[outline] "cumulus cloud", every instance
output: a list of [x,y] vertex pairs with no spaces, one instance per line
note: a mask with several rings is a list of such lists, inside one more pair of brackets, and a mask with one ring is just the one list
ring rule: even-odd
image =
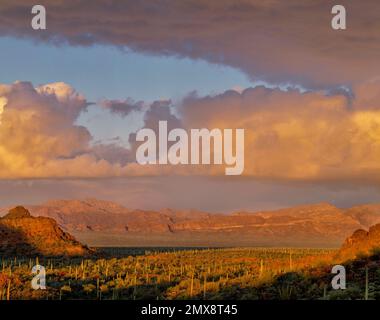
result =
[[[174,113],[174,107],[171,100],[157,100],[150,104],[148,108],[145,112],[144,117],[143,128],[148,128],[153,130],[156,134],[156,142],[158,145],[159,127],[159,121],[166,121],[168,131],[177,128],[182,128],[183,126],[181,121]],[[141,143],[136,141],[136,132],[129,134],[129,142],[131,146],[131,150],[134,155],[137,149]],[[157,147],[156,153],[157,159],[159,154]],[[178,172],[178,167],[174,171]],[[159,174],[160,169],[156,170]],[[172,143],[168,143],[169,147]]]
[[251,77],[278,83],[296,83],[310,87],[325,87],[333,85],[351,85],[371,79],[379,75],[378,53],[380,49],[380,2],[376,0],[343,0],[338,3],[346,6],[348,14],[348,29],[344,31],[334,31],[331,27],[331,7],[337,3],[331,0],[316,0],[312,1],[298,0],[287,1],[279,0],[264,1],[260,0],[242,0],[196,1],[192,0],[146,1],[125,0],[117,3],[107,0],[61,1],[41,0],[39,4],[45,5],[48,13],[48,30],[41,32],[34,32],[30,27],[30,9],[31,5],[29,0],[2,0],[0,8],[0,35],[29,37],[57,44],[67,43],[77,45],[107,44],[153,54],[187,57],[194,59],[202,59],[215,63],[228,65],[241,69]]
[[[55,157],[66,158],[80,153],[84,151],[91,137],[88,131],[83,127],[73,125],[73,122],[77,117],[81,111],[86,109],[87,105],[86,100],[78,94],[70,87],[62,83],[57,83],[36,88],[27,82],[17,82],[12,85],[1,85],[0,90],[1,100],[5,102],[1,116],[0,137],[0,144],[3,154],[13,154],[25,158],[25,160],[38,162],[40,158],[50,155]],[[33,158],[33,154],[38,156]]]
[[245,90],[240,94],[235,91],[229,91],[217,96],[200,98],[192,96],[185,100],[181,110],[183,122],[186,127],[233,128],[244,128],[246,133],[245,154],[245,175],[257,177],[303,180],[312,180],[379,179],[380,175],[380,107],[377,97],[380,91],[380,82],[372,82],[355,87],[352,99],[343,94],[331,94],[315,91],[303,93],[297,90],[284,90],[261,87]]
[[86,110],[88,105],[87,100],[66,83],[54,83],[34,88],[30,82],[17,82],[10,85],[0,85],[0,100],[1,106],[0,121],[0,178],[41,177],[98,176],[119,175],[123,165],[116,163],[115,155],[119,154],[125,156],[118,147],[106,146],[91,147],[92,137],[87,128],[75,124],[80,113]]
[[[88,129],[75,123],[82,112],[86,111],[89,104],[86,99],[70,86],[64,83],[53,83],[34,88],[30,82],[16,82],[10,85],[0,84],[0,179],[39,178],[59,178],[80,177],[84,178],[134,176],[147,175],[171,174],[171,168],[167,166],[163,168],[153,167],[142,167],[135,162],[134,149],[133,143],[131,149],[124,148],[113,141],[108,144],[94,142]],[[168,119],[173,128],[180,122],[170,111],[171,101],[154,101],[149,107],[145,115],[145,125],[154,128],[157,119]]]
[[[240,93],[234,90],[227,91],[220,95],[202,97],[192,94],[185,98],[174,112],[173,103],[169,100],[156,101],[150,104],[144,115],[144,127],[158,131],[158,122],[164,120],[168,122],[168,129],[216,128],[245,129],[245,169],[243,175],[256,178],[308,181],[354,181],[378,182],[380,178],[380,107],[379,103],[380,81],[373,81],[353,87],[352,96],[341,92],[308,91],[304,92],[292,89],[286,90],[262,87],[248,88]],[[86,99],[65,83],[54,83],[34,88],[29,82],[17,82],[11,85],[0,85],[0,178],[56,178],[79,177],[106,177],[176,175],[205,175],[224,176],[224,166],[188,166],[154,165],[140,166],[135,161],[136,142],[134,133],[130,137],[130,150],[113,143],[108,144],[94,143],[88,129],[75,123],[78,117],[88,106]]]

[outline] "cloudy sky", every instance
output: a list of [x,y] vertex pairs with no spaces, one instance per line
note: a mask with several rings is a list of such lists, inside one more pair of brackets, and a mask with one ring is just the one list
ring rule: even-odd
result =
[[[163,207],[190,208],[223,212],[244,209],[267,209],[316,202],[329,202],[340,207],[380,201],[380,32],[380,3],[376,0],[360,0],[340,1],[347,9],[347,31],[331,29],[331,9],[336,1],[320,0],[217,0],[152,1],[70,0],[66,1],[52,0],[38,1],[47,9],[47,30],[36,31],[30,28],[32,0],[1,0],[0,8],[0,205],[38,203],[53,198],[80,198],[93,197],[120,202],[128,207],[158,209]],[[134,132],[143,127],[157,128],[158,120],[167,120],[170,127],[197,128],[245,128],[245,170],[242,177],[225,177],[219,167],[140,166],[135,161]]]

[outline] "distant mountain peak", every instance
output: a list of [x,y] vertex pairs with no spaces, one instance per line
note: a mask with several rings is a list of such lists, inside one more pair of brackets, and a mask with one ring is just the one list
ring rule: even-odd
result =
[[18,206],[14,208],[10,210],[9,210],[8,214],[7,214],[2,218],[5,219],[15,219],[30,218],[32,217],[30,212],[25,208],[22,206]]

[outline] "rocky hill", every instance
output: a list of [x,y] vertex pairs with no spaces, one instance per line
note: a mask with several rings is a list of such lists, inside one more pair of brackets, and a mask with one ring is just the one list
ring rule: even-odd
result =
[[339,256],[343,259],[353,259],[357,258],[361,255],[367,255],[375,252],[380,250],[380,223],[370,227],[368,231],[361,229],[356,230],[352,235],[345,240],[339,252]]
[[53,219],[45,217],[33,217],[28,210],[23,207],[17,207],[12,209],[4,217],[0,218],[0,256],[28,255],[51,256],[80,256],[89,254],[91,251],[76,240],[73,236],[68,233],[63,231]]

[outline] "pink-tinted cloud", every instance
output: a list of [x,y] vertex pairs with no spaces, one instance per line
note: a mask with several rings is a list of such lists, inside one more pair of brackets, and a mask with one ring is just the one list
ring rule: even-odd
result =
[[[186,129],[199,128],[216,128],[245,129],[245,167],[243,175],[255,178],[310,181],[370,181],[378,183],[380,179],[380,108],[378,100],[380,89],[380,81],[373,81],[353,87],[352,97],[339,92],[326,94],[322,91],[301,92],[297,90],[270,89],[263,87],[249,88],[240,93],[233,90],[214,96],[199,97],[193,94],[185,98],[175,113],[171,101],[156,101],[146,109],[144,126],[157,132],[158,121],[167,120],[169,129],[181,127]],[[26,82],[18,82],[11,85],[0,85],[0,178],[118,177],[129,176],[187,175],[224,175],[224,165],[202,166],[140,165],[135,162],[136,145],[133,133],[130,137],[131,148],[127,149],[116,144],[94,144],[88,129],[75,124],[77,117],[87,108],[88,102],[70,86],[63,83],[48,84],[37,88]]]
[[286,91],[261,87],[245,90],[240,94],[235,91],[229,91],[217,96],[200,98],[191,96],[185,100],[181,110],[184,127],[235,128],[245,128],[245,175],[280,179],[313,180],[349,180],[353,179],[380,180],[380,166],[378,162],[380,155],[380,105],[376,98],[380,91],[380,82],[371,82],[354,88],[354,99],[342,94],[333,94],[327,95],[323,92],[301,92],[297,90]]
[[119,148],[108,146],[91,146],[92,137],[87,128],[75,124],[78,117],[88,106],[87,100],[68,85],[63,83],[54,83],[34,88],[30,82],[17,82],[11,85],[0,85],[0,178],[45,177],[57,177],[80,176],[91,177],[96,176],[119,175],[121,170],[121,164],[114,162],[115,155],[121,153]]

